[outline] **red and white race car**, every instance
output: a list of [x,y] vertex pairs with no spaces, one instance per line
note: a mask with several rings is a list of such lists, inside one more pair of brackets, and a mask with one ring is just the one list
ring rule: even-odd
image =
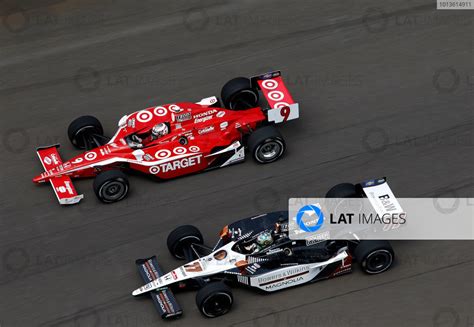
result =
[[125,198],[129,190],[129,183],[124,171],[133,170],[152,175],[160,179],[167,179],[233,164],[244,160],[247,147],[252,157],[259,163],[268,163],[276,161],[284,154],[286,145],[283,138],[273,124],[299,118],[299,108],[286,87],[279,71],[276,71],[250,78],[239,77],[231,80],[222,87],[221,97],[223,104],[215,97],[206,98],[196,103],[182,102],[148,108],[125,116],[120,119],[117,132],[111,139],[105,137],[102,126],[97,118],[90,116],[83,116],[73,120],[68,129],[68,136],[74,146],[87,151],[63,163],[57,150],[58,145],[37,148],[37,153],[46,171],[33,179],[34,183],[50,182],[61,205],[78,203],[84,196],[77,193],[70,178],[95,177],[94,190],[98,198],[105,203],[117,202]]

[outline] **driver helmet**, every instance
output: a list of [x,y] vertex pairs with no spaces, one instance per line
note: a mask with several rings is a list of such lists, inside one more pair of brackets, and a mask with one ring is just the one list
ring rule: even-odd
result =
[[156,124],[152,129],[152,135],[157,138],[161,137],[169,133],[168,126],[164,123],[158,123],[160,124]]
[[262,247],[266,247],[272,244],[273,243],[273,239],[271,233],[269,232],[264,232],[259,235],[258,236],[256,241],[259,246]]

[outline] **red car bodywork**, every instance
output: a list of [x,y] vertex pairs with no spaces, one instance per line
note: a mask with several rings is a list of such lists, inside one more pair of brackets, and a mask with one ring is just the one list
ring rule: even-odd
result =
[[[70,178],[94,177],[102,171],[110,169],[130,169],[153,175],[161,179],[168,179],[217,167],[221,167],[244,160],[245,156],[242,138],[253,131],[257,126],[268,120],[277,123],[298,117],[298,108],[284,84],[280,75],[256,81],[270,106],[269,110],[259,107],[238,111],[215,107],[218,101],[216,97],[206,98],[197,103],[183,102],[148,108],[122,117],[119,122],[119,129],[108,143],[81,154],[63,163],[55,146],[38,148],[38,155],[46,171],[32,179],[36,183],[40,183],[50,181],[61,204],[70,204],[79,202],[83,195],[77,195]],[[148,143],[141,148],[132,147],[127,137],[133,134],[148,134],[157,123],[166,123],[169,127],[169,134]],[[223,152],[229,155],[222,156]]]

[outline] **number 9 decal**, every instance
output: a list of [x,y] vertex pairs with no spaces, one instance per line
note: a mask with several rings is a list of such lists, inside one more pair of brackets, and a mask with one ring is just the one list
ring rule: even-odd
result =
[[290,113],[290,108],[287,106],[285,106],[280,108],[280,114],[283,118],[283,122],[286,122],[288,120]]

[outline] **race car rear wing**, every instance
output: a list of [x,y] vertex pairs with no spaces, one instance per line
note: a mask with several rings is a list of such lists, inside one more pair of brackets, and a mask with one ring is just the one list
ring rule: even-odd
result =
[[385,177],[383,178],[376,179],[365,181],[358,184],[362,189],[363,192],[370,202],[377,214],[381,216],[387,213],[401,213],[404,211],[390,188]]
[[[163,287],[149,292],[156,308],[163,319],[175,318],[181,316],[183,312],[172,291],[167,287]],[[143,280],[146,284],[163,276],[163,272],[158,264],[156,256],[148,258],[136,260],[136,264]]]
[[299,104],[294,101],[283,80],[280,71],[273,71],[257,76],[251,77],[252,86],[260,90],[269,104],[269,110],[267,111],[268,121],[276,123],[280,123],[299,118]]
[[[82,194],[78,194],[74,186],[70,177],[65,175],[64,175],[50,177],[49,179],[58,200],[61,205],[66,205],[75,204],[81,201],[83,198]],[[43,174],[48,178],[48,171],[55,168],[61,171],[63,163],[58,151],[59,144],[37,148],[37,153],[45,171]]]

